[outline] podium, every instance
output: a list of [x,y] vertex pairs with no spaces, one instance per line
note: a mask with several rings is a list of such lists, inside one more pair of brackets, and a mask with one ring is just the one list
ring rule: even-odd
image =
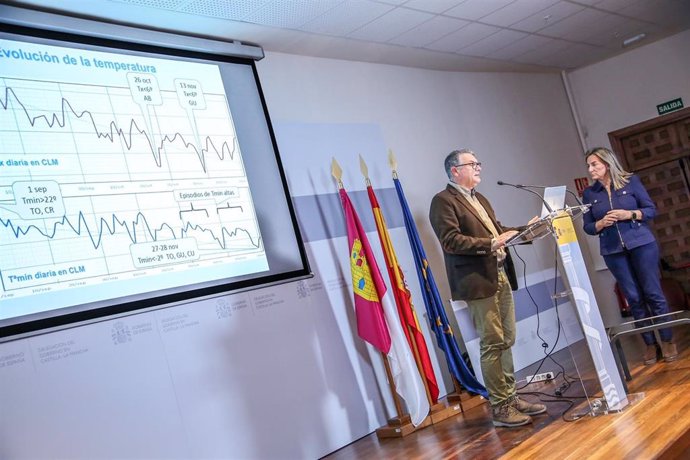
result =
[[553,211],[528,226],[508,241],[506,246],[513,246],[526,243],[552,235],[557,243],[559,257],[562,267],[562,275],[566,290],[563,296],[568,296],[575,308],[603,393],[603,402],[606,407],[599,406],[590,408],[597,409],[604,413],[620,411],[630,404],[603,323],[577,238],[573,221],[589,210],[589,205],[579,205]]

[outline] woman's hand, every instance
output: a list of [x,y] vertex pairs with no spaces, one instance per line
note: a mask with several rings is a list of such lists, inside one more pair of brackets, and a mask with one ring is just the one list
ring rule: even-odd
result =
[[595,224],[597,231],[601,231],[603,229],[611,226],[616,223],[618,219],[615,216],[614,212],[621,211],[619,210],[613,210],[608,212],[602,219],[598,220]]
[[614,221],[628,220],[632,219],[632,211],[628,210],[619,209],[616,209],[608,211],[605,217],[610,216],[614,219],[616,219]]

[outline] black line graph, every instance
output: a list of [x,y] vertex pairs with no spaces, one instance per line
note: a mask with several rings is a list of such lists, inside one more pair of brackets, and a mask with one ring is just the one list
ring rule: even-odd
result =
[[162,157],[166,144],[181,142],[184,147],[194,152],[198,159],[202,171],[206,173],[206,154],[213,154],[220,160],[233,159],[237,145],[234,136],[230,146],[228,141],[223,141],[218,148],[210,136],[206,136],[201,146],[195,145],[192,141],[188,141],[183,134],[176,132],[172,134],[164,134],[159,142],[154,146],[153,134],[140,127],[134,118],[130,119],[128,127],[120,127],[115,121],[111,121],[105,131],[100,130],[96,123],[93,114],[87,110],[77,111],[67,99],[61,98],[59,111],[48,115],[44,114],[33,116],[17,95],[17,91],[7,85],[4,89],[4,97],[0,98],[0,105],[3,110],[13,109],[19,112],[19,116],[24,115],[31,127],[38,127],[42,124],[49,128],[58,127],[63,128],[67,125],[69,116],[87,120],[93,127],[93,132],[96,137],[107,139],[112,143],[118,138],[122,140],[126,149],[131,151],[134,135],[140,135],[144,137],[156,166],[162,167]]
[[79,236],[84,235],[88,237],[94,249],[99,249],[102,243],[104,235],[115,235],[119,227],[125,232],[132,243],[138,243],[136,227],[140,227],[147,237],[147,241],[157,241],[160,234],[164,232],[175,239],[182,238],[193,232],[207,232],[212,240],[216,242],[221,250],[230,248],[229,240],[241,234],[245,234],[248,241],[246,248],[260,248],[259,240],[255,241],[249,231],[245,228],[237,227],[231,230],[222,226],[220,235],[216,235],[213,230],[187,221],[181,229],[175,229],[170,224],[164,223],[156,228],[151,228],[144,214],[138,211],[133,221],[126,221],[113,214],[107,219],[100,216],[96,230],[90,227],[83,212],[79,211],[76,222],[66,216],[51,223],[52,227],[46,229],[42,226],[31,224],[25,226],[15,225],[11,219],[4,220],[0,217],[0,225],[8,229],[17,239],[33,231],[48,239],[55,239],[59,227],[69,228],[74,234]]
[[[0,199],[0,280],[3,291],[28,296],[37,288],[64,289],[77,280],[125,279],[139,275],[151,276],[170,270],[184,271],[195,267],[238,262],[237,275],[266,269],[265,254],[231,114],[224,93],[203,91],[211,76],[188,78],[130,72],[107,85],[21,78],[0,78],[0,179],[0,196],[14,199]],[[233,213],[221,212],[227,208],[237,210]]]
[[[16,138],[15,153],[9,147],[4,153],[29,154],[52,149],[41,148],[52,138],[68,146],[63,161],[86,160],[87,168],[82,168],[81,173],[88,175],[88,166],[96,159],[88,157],[95,155],[99,160],[105,155],[121,154],[117,160],[122,162],[133,175],[126,180],[139,180],[142,173],[180,177],[182,170],[185,178],[196,178],[245,175],[234,128],[224,95],[207,94],[208,106],[205,110],[189,110],[181,105],[178,94],[174,90],[160,91],[162,104],[158,105],[138,104],[133,98],[132,89],[125,86],[101,86],[6,78],[0,88],[0,108],[9,116],[4,133],[9,139]],[[46,137],[43,144],[34,145],[27,137],[32,135]],[[73,100],[98,108],[89,110],[77,106]],[[199,126],[205,127],[207,133],[199,132]],[[26,141],[35,147],[27,149]]]

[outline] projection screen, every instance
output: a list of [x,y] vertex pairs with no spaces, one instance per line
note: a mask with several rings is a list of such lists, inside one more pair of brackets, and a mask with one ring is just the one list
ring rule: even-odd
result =
[[0,338],[8,339],[14,336],[192,299],[309,276],[309,268],[253,60],[179,49],[165,43],[154,46],[5,24],[0,35],[0,309]]

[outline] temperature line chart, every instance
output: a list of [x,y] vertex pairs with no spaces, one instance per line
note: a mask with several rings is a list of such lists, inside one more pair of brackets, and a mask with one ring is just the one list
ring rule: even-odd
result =
[[[0,40],[2,49],[57,58],[19,62],[0,76],[0,301],[0,319],[55,308],[98,301],[114,294],[128,295],[171,288],[179,284],[246,275],[269,269],[240,147],[219,70],[215,65],[73,49]],[[53,296],[47,306],[28,297],[66,291],[75,290],[68,296]]]

